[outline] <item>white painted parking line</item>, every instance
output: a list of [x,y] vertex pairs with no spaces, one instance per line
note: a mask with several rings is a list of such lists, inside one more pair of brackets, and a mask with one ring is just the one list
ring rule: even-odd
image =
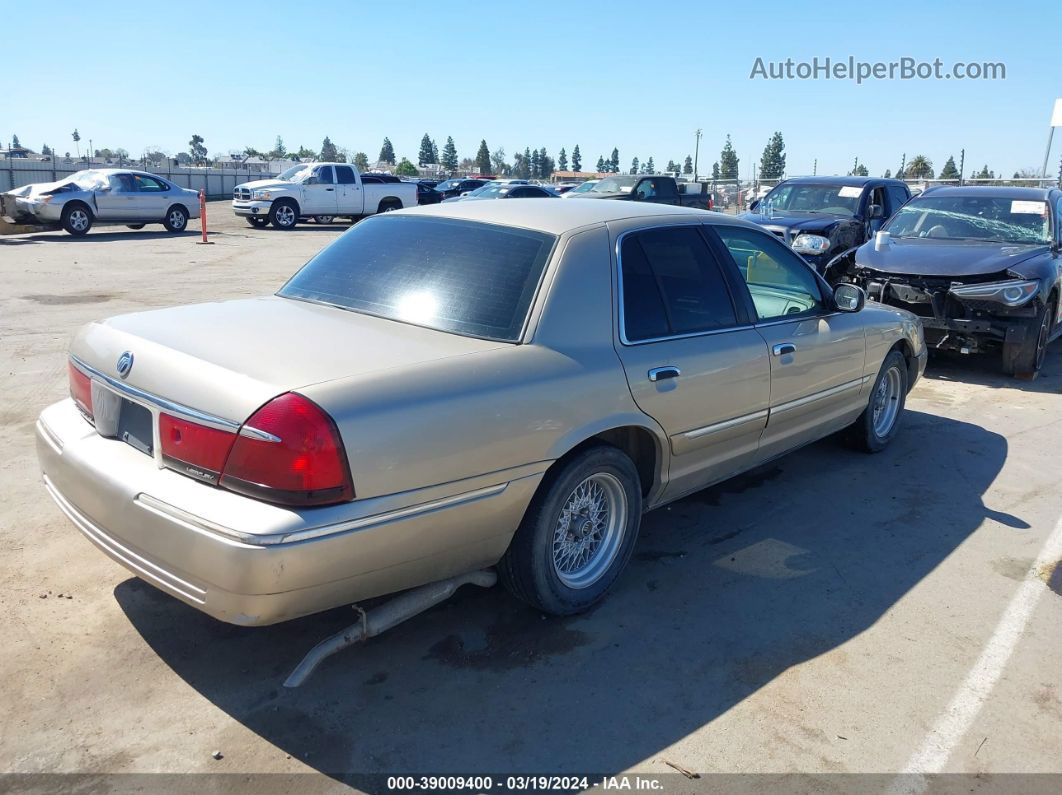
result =
[[1040,576],[1041,571],[1062,557],[1062,515],[1054,528],[1003,614],[986,646],[945,710],[889,789],[890,794],[921,792],[927,787],[923,775],[941,772],[953,751],[971,726],[1000,677],[1018,644],[1039,601],[1048,588]]

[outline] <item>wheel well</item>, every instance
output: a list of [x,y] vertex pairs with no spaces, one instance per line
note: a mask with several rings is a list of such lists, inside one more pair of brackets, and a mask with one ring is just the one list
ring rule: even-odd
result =
[[271,206],[272,207],[282,203],[287,203],[292,205],[295,209],[296,214],[302,213],[299,203],[295,199],[288,197],[281,197],[274,200]]
[[182,203],[178,202],[173,204],[168,207],[166,211],[166,215],[175,208],[179,208],[184,210],[185,214],[190,217],[190,212],[187,206]]
[[91,207],[83,201],[79,200],[75,200],[64,203],[62,212],[64,213],[76,207],[81,207],[87,210],[90,215],[94,217],[94,213]]
[[918,360],[909,341],[905,339],[901,339],[892,346],[890,353],[895,350],[900,352],[904,357],[906,362],[908,373],[908,390],[912,387],[918,375]]
[[377,212],[382,212],[385,205],[390,205],[397,204],[400,210],[403,206],[401,199],[395,196],[387,196],[379,201]]
[[604,431],[588,438],[570,450],[553,463],[551,470],[558,469],[571,458],[590,447],[605,444],[618,448],[630,457],[638,471],[643,497],[648,496],[656,482],[659,458],[656,439],[647,429],[637,426],[625,426]]

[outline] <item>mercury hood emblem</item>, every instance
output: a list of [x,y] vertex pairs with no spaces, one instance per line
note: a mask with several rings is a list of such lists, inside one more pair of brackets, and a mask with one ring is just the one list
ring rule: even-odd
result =
[[120,356],[117,361],[116,367],[118,375],[124,379],[128,375],[132,368],[134,359],[133,354],[129,351],[125,351]]

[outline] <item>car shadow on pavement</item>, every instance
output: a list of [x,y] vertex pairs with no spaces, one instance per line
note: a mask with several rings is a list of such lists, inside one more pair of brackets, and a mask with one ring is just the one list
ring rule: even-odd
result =
[[195,237],[201,236],[201,230],[189,228],[181,232],[156,231],[144,229],[140,230],[124,229],[120,231],[96,232],[90,231],[82,236],[75,236],[62,232],[57,231],[40,233],[11,238],[0,242],[18,244],[45,243],[99,243],[133,239],[144,240]]
[[1000,354],[963,355],[954,353],[936,353],[931,355],[925,374],[926,378],[932,381],[968,383],[987,387],[1019,390],[1024,392],[1047,393],[1062,393],[1062,339],[1058,339],[1049,345],[1041,372],[1035,380],[1025,380],[1006,375],[1001,371]]
[[[869,628],[974,532],[1020,534],[1029,525],[981,499],[1008,458],[1006,438],[972,424],[910,410],[890,448],[874,457],[847,450],[831,438],[647,515],[632,563],[606,601],[590,614],[566,619],[546,618],[500,590],[463,589],[454,599],[361,646],[328,659],[301,689],[286,690],[281,683],[306,651],[356,618],[349,607],[266,628],[240,628],[216,622],[134,578],[117,585],[115,597],[140,635],[180,678],[245,727],[317,770],[356,785],[382,773],[614,773],[653,757],[719,716],[795,665],[830,652]],[[934,637],[914,637],[891,652],[914,658]],[[859,690],[860,666],[837,657],[853,690]],[[807,726],[806,731],[845,734],[841,726]],[[670,757],[695,769],[703,760]]]

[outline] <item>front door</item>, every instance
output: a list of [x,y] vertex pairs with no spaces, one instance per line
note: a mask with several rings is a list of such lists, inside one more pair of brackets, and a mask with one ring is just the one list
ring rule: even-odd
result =
[[728,251],[745,283],[757,319],[756,328],[770,353],[771,387],[770,412],[760,445],[760,458],[770,458],[839,429],[855,419],[868,401],[864,375],[865,343],[863,320],[858,314],[835,312],[822,284],[809,265],[769,233],[749,228],[719,224],[710,225]]
[[639,407],[661,425],[669,437],[672,455],[668,485],[663,496],[670,499],[718,481],[747,467],[755,458],[760,436],[765,425],[770,394],[770,366],[766,345],[751,323],[744,306],[736,305],[716,256],[707,245],[699,224],[684,224],[629,231],[621,237],[619,252],[619,339],[616,346],[632,394]]
[[336,165],[335,170],[336,177],[337,209],[339,214],[359,215],[363,213],[363,192],[359,186],[353,168],[348,165]]
[[137,206],[138,194],[132,174],[109,174],[106,183],[94,191],[96,207],[95,212],[96,217],[102,221],[128,221],[139,220]]
[[149,221],[158,221],[162,220],[171,201],[172,196],[170,186],[161,180],[149,175],[133,174],[132,178],[136,187],[137,197],[135,204],[136,220]]
[[336,215],[338,210],[336,187],[332,165],[322,165],[314,168],[311,175],[303,185],[303,203],[300,212],[305,215]]

